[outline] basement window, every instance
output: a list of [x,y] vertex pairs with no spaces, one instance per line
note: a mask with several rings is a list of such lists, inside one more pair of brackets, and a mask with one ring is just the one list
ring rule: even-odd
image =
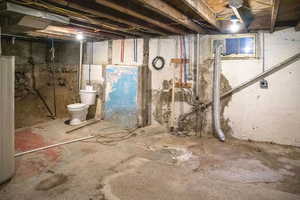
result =
[[223,52],[223,58],[233,59],[244,58],[256,58],[257,53],[256,46],[256,35],[254,34],[245,34],[241,35],[231,35],[217,36],[213,36],[212,41],[211,50],[211,54],[213,57],[214,53],[214,50],[217,43],[220,42],[224,45]]

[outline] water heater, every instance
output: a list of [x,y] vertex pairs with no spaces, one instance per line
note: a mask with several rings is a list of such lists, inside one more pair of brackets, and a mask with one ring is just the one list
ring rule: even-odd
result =
[[14,57],[10,56],[0,56],[0,184],[10,179],[13,175],[15,171],[15,167],[14,154],[15,153],[14,146],[14,86],[14,71],[15,64]]

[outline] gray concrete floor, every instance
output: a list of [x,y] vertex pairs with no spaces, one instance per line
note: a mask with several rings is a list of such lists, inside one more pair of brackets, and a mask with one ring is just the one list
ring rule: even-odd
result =
[[[260,199],[277,200],[300,199],[300,149],[292,147],[271,144],[242,141],[232,139],[223,144],[214,138],[179,137],[168,134],[164,128],[159,126],[151,126],[146,128],[139,129],[128,139],[114,143],[109,143],[107,138],[101,137],[87,141],[67,145],[37,153],[25,155],[16,159],[16,174],[10,182],[0,186],[0,200],[46,200],[50,199],[65,200],[192,200],[222,200],[227,199],[233,200]],[[111,123],[104,121],[76,131],[69,135],[64,132],[72,127],[65,125],[62,120],[57,120],[16,131],[16,147],[18,151],[22,151],[40,146],[60,142],[93,134],[107,135],[118,131],[120,136],[124,136],[124,132],[120,133],[121,128]]]

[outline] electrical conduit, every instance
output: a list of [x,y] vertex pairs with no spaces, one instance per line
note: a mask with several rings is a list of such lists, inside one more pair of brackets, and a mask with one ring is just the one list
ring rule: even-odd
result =
[[225,140],[224,132],[223,132],[221,128],[220,117],[220,89],[221,69],[221,54],[223,47],[220,43],[216,48],[215,52],[215,56],[213,72],[213,127],[220,141],[224,142]]

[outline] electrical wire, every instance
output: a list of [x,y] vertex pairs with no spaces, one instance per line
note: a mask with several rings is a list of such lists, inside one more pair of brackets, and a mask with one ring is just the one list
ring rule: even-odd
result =
[[124,61],[124,55],[125,45],[125,41],[123,38],[121,41],[121,58],[120,59],[123,64]]
[[137,62],[137,39],[135,38],[133,39],[134,45],[134,62]]
[[51,58],[52,72],[52,76],[53,92],[53,100],[54,112],[54,116],[52,117],[56,118],[57,113],[56,100],[56,73],[54,64],[55,54],[54,40],[52,38],[51,40],[51,48],[50,50],[51,54]]
[[[115,132],[111,132],[99,134],[96,134],[94,135],[95,141],[87,141],[90,143],[98,143],[104,145],[115,145],[119,142],[127,140],[138,135],[136,132],[139,128],[135,128],[131,130],[122,130]],[[87,142],[86,140],[85,142]]]

